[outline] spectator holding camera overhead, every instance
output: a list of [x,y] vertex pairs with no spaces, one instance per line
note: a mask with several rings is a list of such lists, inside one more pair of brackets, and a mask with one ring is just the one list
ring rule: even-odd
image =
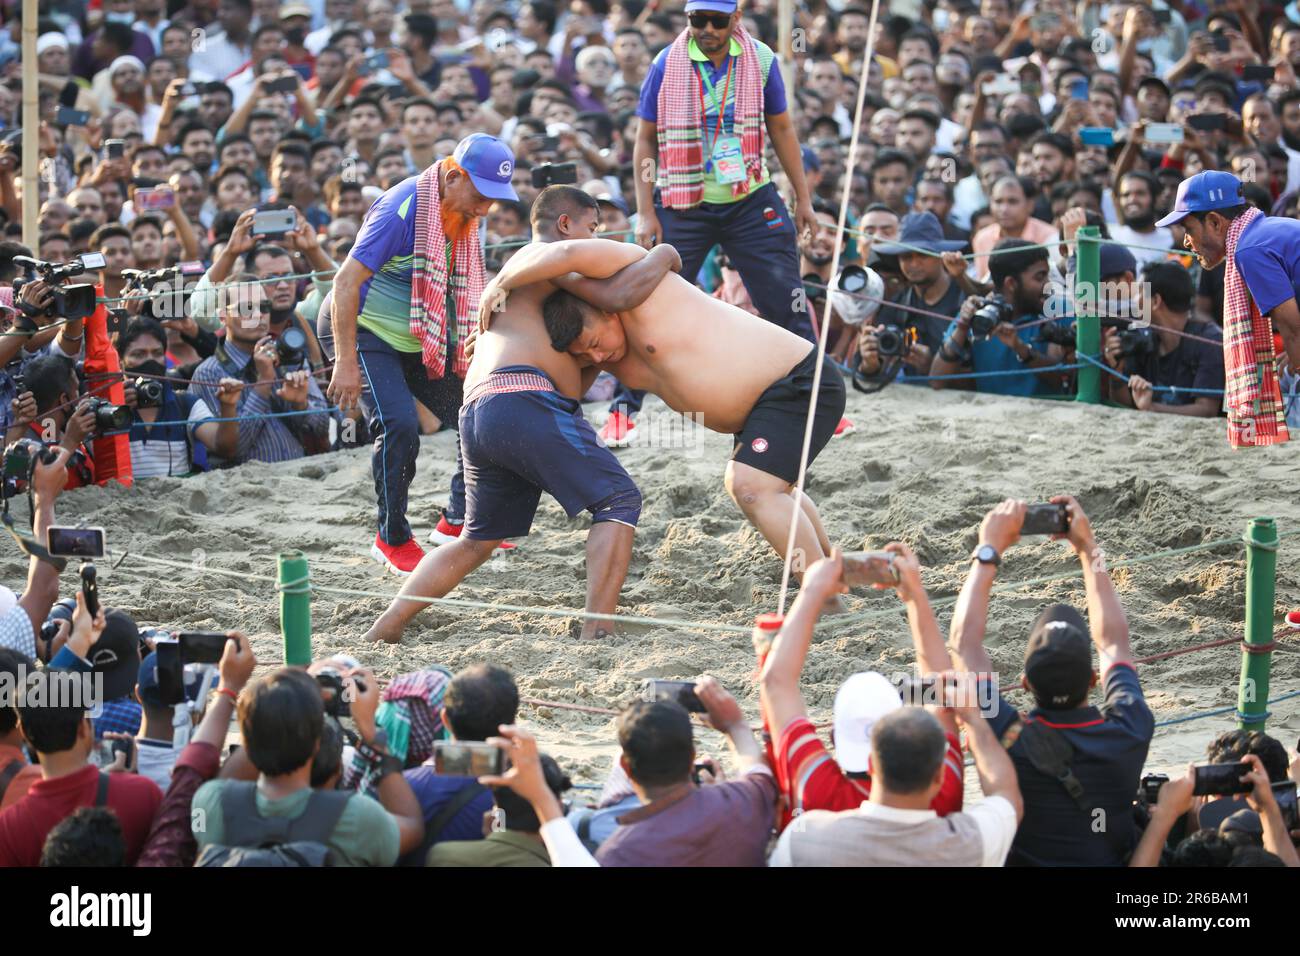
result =
[[[232,377],[220,378],[215,391],[219,408],[211,410],[202,398],[190,391],[177,391],[166,377],[167,333],[159,323],[148,317],[133,319],[119,338],[118,344],[125,380],[126,405],[133,408],[130,437],[130,450],[134,478],[192,475],[205,462],[207,449],[226,460],[234,460],[238,455],[239,423],[235,422],[243,388],[242,382]],[[216,422],[207,420],[214,417],[233,420]],[[196,453],[195,441],[199,442],[204,451]]]
[[[1023,715],[1001,697],[988,722],[1014,762],[1025,811],[1008,861],[1011,865],[1124,866],[1138,839],[1132,805],[1155,726],[1135,671],[1126,618],[1085,512],[1072,496],[1056,496],[1046,514],[1055,539],[1066,541],[1080,561],[1087,595],[1088,620],[1072,607],[1057,603],[1044,609],[1033,625],[1025,651],[1023,686],[1033,696],[1035,707]],[[1028,509],[1023,501],[1007,500],[988,513],[981,524],[978,547],[954,612],[949,644],[959,669],[996,681],[996,669],[984,643],[990,593],[1002,556],[1020,538]],[[1089,634],[1099,656],[1104,699],[1100,707],[1088,705],[1088,696],[1098,679],[1092,663]]]
[[[818,737],[798,685],[817,620],[829,603],[848,590],[845,556],[836,549],[831,556],[815,563],[805,575],[800,591],[770,649],[758,648],[761,672],[759,690],[764,726],[772,741],[770,759],[790,814],[797,816],[812,810],[840,811],[854,809],[870,797],[873,786],[869,756],[872,728],[882,718],[902,706],[898,689],[883,675],[871,671],[851,675],[840,687],[834,700],[835,757],[833,761]],[[885,546],[898,594],[907,610],[918,675],[927,676],[950,670],[952,664],[920,578],[920,562],[906,545],[896,541]],[[963,795],[963,763],[961,746],[952,714],[942,709],[935,711],[947,740],[941,785],[929,805],[941,817],[961,810]]]
[[[962,303],[957,322],[951,325],[930,369],[933,376],[1044,368],[1060,363],[1065,355],[1065,347],[1044,341],[1041,329],[1050,268],[1048,251],[1022,239],[1005,239],[998,243],[989,259],[993,293],[987,297],[971,296]],[[947,388],[974,385],[978,391],[1004,395],[1035,395],[1061,391],[1061,373],[1041,375],[1007,375],[969,380],[947,378],[930,382],[933,388]]]
[[[1269,780],[1275,784],[1281,784],[1288,780],[1288,756],[1285,748],[1279,740],[1261,731],[1234,730],[1220,734],[1207,746],[1207,759],[1209,766],[1235,764],[1250,760],[1252,756],[1258,758]],[[1188,815],[1188,831],[1198,828],[1214,830],[1236,812],[1247,808],[1248,798],[1238,794],[1214,794],[1210,799],[1198,798],[1193,804]]]
[[[244,384],[238,408],[239,440],[234,462],[291,460],[321,451],[327,446],[329,417],[324,396],[308,370],[285,371],[281,366],[281,354],[270,331],[270,302],[265,287],[251,274],[243,272],[216,289],[217,300],[227,335],[212,357],[204,360],[194,373],[191,389],[211,408],[223,406],[219,395],[222,379],[233,378]],[[310,412],[281,417],[257,417],[280,412]]]
[[1168,262],[1148,263],[1143,272],[1143,282],[1133,284],[1137,297],[1134,314],[1151,314],[1151,328],[1106,329],[1102,353],[1108,365],[1130,376],[1127,384],[1108,375],[1111,398],[1137,410],[1198,417],[1217,417],[1223,403],[1220,395],[1177,391],[1184,388],[1221,392],[1225,383],[1221,329],[1214,323],[1191,318],[1196,289],[1189,273],[1179,265]]

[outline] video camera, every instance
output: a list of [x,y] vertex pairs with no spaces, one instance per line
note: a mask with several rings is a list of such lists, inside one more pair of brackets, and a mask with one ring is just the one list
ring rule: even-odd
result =
[[[95,284],[91,283],[63,285],[70,277],[105,268],[106,260],[102,253],[85,253],[66,263],[57,264],[22,256],[15,256],[13,261],[28,270],[26,277],[16,278],[13,283],[14,295],[23,317],[18,320],[18,327],[27,331],[36,331],[38,327],[32,320],[38,317],[65,318],[70,321],[87,318],[96,310]],[[24,285],[39,278],[51,289],[52,301],[43,308],[37,308],[22,300],[18,294]]]
[[1014,306],[1001,295],[995,293],[988,296],[983,304],[972,316],[970,326],[971,333],[976,337],[985,338],[989,337],[997,324],[1004,322],[1010,323],[1014,318]]
[[[139,289],[149,293],[147,313],[156,320],[176,319],[185,317],[185,307],[192,293],[192,287],[189,283],[196,281],[206,271],[202,262],[198,261],[180,262],[176,266],[146,271],[123,269],[123,277],[128,280],[127,290]],[[163,290],[154,293],[160,285]]]

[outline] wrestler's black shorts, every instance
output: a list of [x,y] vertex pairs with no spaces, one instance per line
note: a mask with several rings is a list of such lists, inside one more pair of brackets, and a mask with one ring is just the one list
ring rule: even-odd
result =
[[[785,376],[775,382],[760,395],[736,440],[732,459],[795,484],[797,478],[816,365],[817,350],[815,346],[806,357]],[[820,385],[813,411],[813,426],[808,463],[812,463],[833,435],[845,408],[846,395],[842,377],[830,358],[826,357],[823,362]]]

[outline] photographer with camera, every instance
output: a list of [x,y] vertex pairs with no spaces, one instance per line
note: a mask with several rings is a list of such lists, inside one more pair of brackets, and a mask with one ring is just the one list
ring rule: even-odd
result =
[[[243,385],[237,378],[225,377],[218,381],[216,391],[218,409],[214,412],[194,391],[177,391],[166,377],[166,333],[161,324],[147,317],[133,319],[117,340],[125,381],[125,404],[131,408],[130,452],[134,477],[185,476],[204,469],[207,449],[224,459],[231,460],[237,456],[239,432],[236,418]],[[233,420],[216,422],[207,420],[214,417]],[[195,450],[196,438],[204,450]]]
[[[873,784],[869,771],[871,729],[881,718],[902,705],[897,688],[880,672],[859,672],[843,681],[834,699],[835,759],[831,759],[810,718],[799,684],[816,623],[832,601],[847,590],[843,554],[836,548],[829,557],[817,561],[804,576],[799,592],[769,650],[756,647],[760,657],[760,704],[764,727],[772,742],[769,759],[786,801],[786,813],[798,815],[811,810],[841,811],[856,808],[870,796]],[[951,670],[952,664],[924,588],[919,561],[905,543],[893,542],[886,545],[897,580],[895,587],[907,613],[919,677]],[[942,784],[930,806],[941,817],[961,810],[963,798],[963,756],[956,726],[948,712],[937,711],[947,741]]]
[[908,287],[892,301],[908,308],[896,309],[884,304],[872,323],[863,328],[859,345],[860,371],[867,376],[879,375],[887,359],[902,362],[902,378],[929,375],[935,356],[939,351],[950,323],[932,316],[920,315],[907,309],[920,309],[945,315],[957,315],[966,296],[945,266],[940,254],[964,249],[965,242],[945,239],[939,219],[931,212],[911,212],[902,219],[898,244],[883,241],[873,248],[881,255],[896,255]]
[[378,779],[378,800],[353,791],[317,790],[311,784],[314,758],[322,743],[325,715],[319,684],[299,668],[281,667],[249,685],[236,697],[243,753],[258,773],[257,782],[235,779],[211,780],[198,788],[193,799],[193,831],[200,853],[197,865],[237,865],[238,850],[247,854],[285,844],[310,845],[317,866],[327,859],[344,866],[392,866],[400,853],[418,846],[425,833],[417,802],[401,771],[401,761],[387,753],[386,740],[377,734],[373,720],[380,693],[377,679],[365,669],[345,679],[360,740],[358,748],[374,764]]
[[1173,262],[1151,262],[1143,270],[1143,282],[1134,284],[1137,295],[1134,314],[1144,314],[1149,308],[1151,327],[1106,328],[1102,353],[1108,365],[1130,376],[1127,384],[1107,375],[1111,399],[1138,410],[1197,417],[1218,417],[1223,403],[1222,396],[1189,394],[1164,389],[1188,388],[1223,391],[1225,379],[1221,329],[1211,322],[1191,319],[1196,287],[1187,271]]
[[[950,327],[930,369],[933,376],[948,376],[966,372],[980,373],[1045,368],[1060,363],[1066,353],[1063,346],[1043,342],[1042,316],[1050,270],[1048,251],[1022,239],[1002,239],[987,258],[994,291],[990,296],[971,296],[962,304],[957,322]],[[943,379],[930,382],[933,388],[973,387],[978,391],[1001,395],[1028,396],[1061,392],[1061,373],[1044,375],[1027,374],[971,379]]]
[[[205,360],[194,372],[191,389],[210,408],[223,406],[219,394],[224,379],[232,378],[244,384],[238,407],[238,440],[236,455],[226,463],[240,463],[250,460],[271,462],[293,460],[327,447],[329,415],[319,387],[308,370],[284,371],[275,339],[269,334],[270,302],[265,287],[252,275],[243,272],[216,290],[227,334],[213,356]],[[268,413],[309,410],[314,414],[267,418]]]
[[82,398],[75,362],[63,355],[45,355],[32,360],[26,366],[24,376],[26,393],[30,393],[30,400],[21,404],[26,411],[12,424],[6,437],[6,445],[26,436],[49,445],[59,445],[69,452],[67,490],[104,482],[96,478],[95,459],[85,444],[88,439],[106,432],[124,430],[129,422],[129,410],[115,405],[96,395]]
[[[1066,541],[1080,561],[1087,597],[1088,619],[1068,604],[1052,604],[1034,622],[1024,654],[1022,686],[1032,695],[1035,706],[1023,716],[1003,697],[987,720],[1014,761],[1025,812],[1008,860],[1010,865],[1123,866],[1138,840],[1132,805],[1155,726],[1135,670],[1126,617],[1087,517],[1076,499],[1061,494],[1050,501],[1061,509],[1052,539]],[[996,682],[997,669],[984,643],[990,592],[1003,555],[1021,536],[1027,511],[1025,502],[1009,499],[991,510],[982,521],[972,566],[955,607],[949,643],[958,668]],[[1102,706],[1089,706],[1088,696],[1099,680],[1091,662],[1093,645],[1101,662]]]
[[[1158,800],[1150,810],[1150,820],[1128,864],[1132,867],[1156,867],[1161,865],[1167,841],[1172,830],[1194,807],[1197,800],[1194,796],[1196,773],[1194,766],[1189,766],[1187,774],[1181,778],[1166,781],[1160,786]],[[1250,770],[1241,778],[1242,782],[1251,784],[1244,801],[1257,816],[1262,830],[1262,849],[1272,854],[1288,867],[1300,867],[1300,857],[1288,832],[1270,781],[1270,775],[1259,756],[1250,752],[1239,759],[1250,766]]]

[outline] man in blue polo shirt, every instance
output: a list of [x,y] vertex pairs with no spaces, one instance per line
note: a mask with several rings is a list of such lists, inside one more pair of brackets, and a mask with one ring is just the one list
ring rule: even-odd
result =
[[[1033,626],[1024,656],[1022,685],[1033,697],[1036,705],[1024,715],[1000,696],[986,716],[1014,762],[1024,805],[1024,815],[1007,861],[1009,865],[1123,866],[1138,840],[1132,808],[1155,725],[1135,671],[1126,618],[1085,513],[1072,496],[1057,496],[1051,502],[1066,506],[1068,533],[1064,537],[1080,561],[1087,594],[1088,621],[1072,607],[1056,603],[1043,611]],[[1027,505],[1010,499],[995,507],[983,520],[973,564],[954,612],[950,641],[956,669],[996,679],[994,665],[983,640],[990,592],[1003,553],[1019,539]],[[1099,708],[1088,704],[1089,692],[1098,682],[1089,644],[1089,630],[1100,664],[1103,699]]]
[[[738,271],[760,316],[813,341],[811,320],[802,300],[797,237],[811,237],[817,226],[797,136],[788,109],[779,63],[772,50],[743,31],[736,0],[687,0],[688,27],[653,60],[643,84],[637,114],[640,119],[633,157],[637,170],[657,169],[657,184],[642,174],[636,179],[637,241],[648,248],[657,241],[674,245],[682,259],[681,275],[693,280],[710,250],[720,243],[732,267]],[[639,409],[643,394],[620,389],[601,437],[612,447],[630,443],[631,417]],[[771,179],[764,157],[764,128],[797,197],[793,220]]]
[[[1246,226],[1237,242],[1234,263],[1259,311],[1270,318],[1274,329],[1281,334],[1292,369],[1300,369],[1300,263],[1300,221],[1275,217],[1262,217]],[[1195,253],[1204,269],[1215,269],[1227,256],[1227,237],[1234,221],[1249,208],[1244,199],[1242,182],[1230,173],[1214,170],[1200,173],[1183,181],[1178,190],[1174,210],[1155,224],[1160,227],[1181,223],[1186,231],[1183,245]]]

